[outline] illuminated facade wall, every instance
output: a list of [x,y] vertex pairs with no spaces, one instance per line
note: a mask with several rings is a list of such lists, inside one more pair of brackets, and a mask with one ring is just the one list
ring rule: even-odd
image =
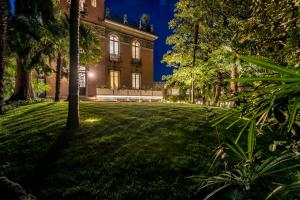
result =
[[[81,0],[82,4],[82,10],[87,13],[80,19],[85,22],[95,26],[101,38],[100,44],[102,51],[100,62],[95,62],[94,66],[82,66],[79,74],[80,79],[79,82],[81,87],[80,90],[81,96],[88,96],[95,97],[97,88],[131,89],[149,89],[153,88],[154,76],[154,42],[158,37],[152,33],[130,26],[124,23],[107,18],[105,18],[104,5],[104,0]],[[46,83],[49,84],[51,89],[47,93],[48,97],[55,95],[55,73],[51,76],[46,78]],[[61,96],[66,97],[68,94],[68,78],[63,78],[61,82]],[[61,0],[61,8],[68,12],[69,6],[69,0]]]

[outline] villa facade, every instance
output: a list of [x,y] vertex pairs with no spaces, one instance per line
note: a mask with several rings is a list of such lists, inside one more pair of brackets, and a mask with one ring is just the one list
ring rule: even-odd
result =
[[[101,38],[100,44],[102,53],[100,62],[95,62],[94,66],[80,66],[79,75],[80,96],[94,97],[97,96],[101,88],[108,90],[146,90],[153,89],[154,85],[154,41],[158,38],[153,32],[153,27],[141,28],[138,24],[129,23],[126,14],[120,18],[111,16],[108,9],[105,12],[105,4],[104,0],[81,0],[81,9],[86,14],[81,17],[81,20],[95,26]],[[50,90],[45,93],[47,97],[55,96],[55,73],[45,79],[46,83],[50,86]],[[61,79],[61,97],[68,97],[68,78]],[[68,10],[70,5],[70,0],[61,0],[60,4],[62,9]]]

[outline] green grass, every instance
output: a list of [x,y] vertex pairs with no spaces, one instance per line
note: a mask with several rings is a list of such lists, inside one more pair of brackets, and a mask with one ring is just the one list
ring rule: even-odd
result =
[[77,200],[75,199],[132,200],[161,199],[166,200],[183,199],[191,199],[195,196],[196,186],[187,177],[192,175],[205,173],[209,165],[214,149],[218,143],[218,135],[211,126],[210,120],[219,110],[197,106],[169,104],[106,103],[86,102],[81,102],[81,127],[79,131],[73,132],[65,132],[65,126],[67,114],[67,103],[53,103],[49,102],[20,107],[12,110],[0,118],[0,174],[20,183],[30,192],[42,199],[56,200],[63,199]]

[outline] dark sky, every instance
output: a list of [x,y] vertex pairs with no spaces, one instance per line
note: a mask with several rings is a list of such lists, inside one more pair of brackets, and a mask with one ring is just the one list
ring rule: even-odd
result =
[[[172,33],[168,28],[168,23],[173,17],[173,12],[175,3],[179,0],[106,0],[106,7],[109,7],[112,14],[122,15],[127,14],[130,21],[139,21],[140,16],[145,13],[151,16],[151,22],[154,26],[155,32],[159,35],[159,39],[155,43],[155,65],[154,73],[155,75],[154,80],[161,80],[162,75],[172,73],[172,69],[165,66],[165,64],[160,64],[164,53],[165,53],[171,48],[165,44],[166,37]],[[14,0],[10,0],[13,5]]]
[[161,76],[164,74],[168,74],[172,73],[171,68],[166,67],[166,65],[161,63],[162,58],[164,53],[168,52],[169,48],[165,43],[166,37],[172,33],[168,28],[168,22],[173,18],[173,14],[174,6],[177,0],[106,0],[106,7],[109,7],[112,14],[122,15],[127,14],[130,21],[133,20],[139,21],[140,16],[144,13],[149,14],[151,18],[151,22],[154,26],[155,32],[159,35],[159,39],[155,42],[155,68],[154,72],[155,76],[155,80],[161,80]]

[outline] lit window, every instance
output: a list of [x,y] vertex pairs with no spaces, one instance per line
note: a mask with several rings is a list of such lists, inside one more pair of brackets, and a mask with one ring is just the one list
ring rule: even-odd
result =
[[114,35],[110,35],[110,59],[114,61],[118,61],[119,59],[120,48],[119,47],[119,40],[118,36]]
[[83,11],[85,6],[85,0],[80,0],[80,11]]
[[91,4],[93,7],[97,7],[97,0],[91,0]]
[[84,66],[80,66],[79,69],[79,74],[78,72],[79,80],[79,87],[81,88],[85,88],[86,86],[86,68]]
[[112,89],[117,89],[119,88],[120,76],[120,72],[118,71],[110,71],[110,85]]
[[141,77],[140,73],[132,73],[132,88],[135,89],[140,89],[141,81]]
[[138,41],[134,41],[132,44],[132,58],[138,60],[140,60],[140,54],[141,46],[139,42]]

